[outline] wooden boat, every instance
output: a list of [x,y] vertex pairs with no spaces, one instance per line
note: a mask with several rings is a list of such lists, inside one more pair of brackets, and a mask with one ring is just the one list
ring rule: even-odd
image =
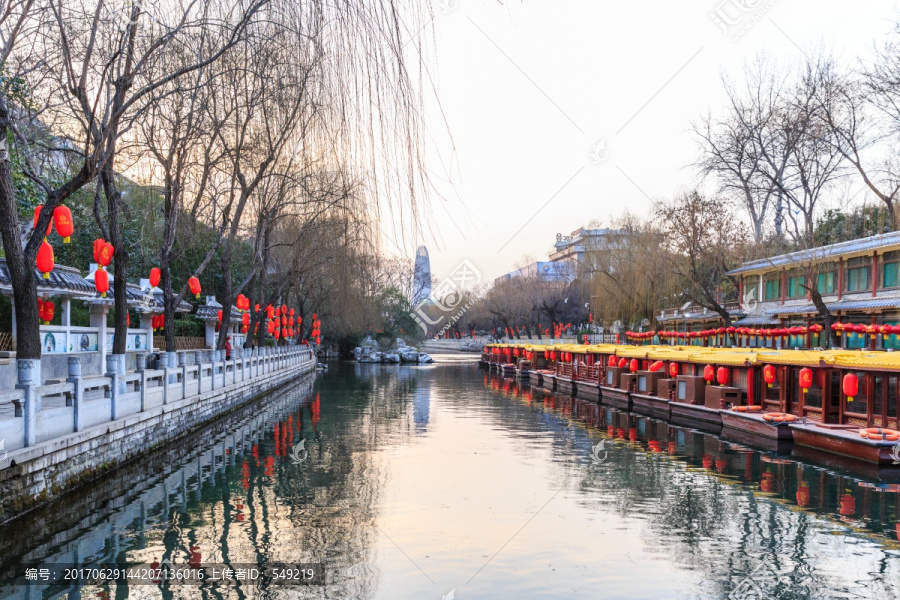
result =
[[796,444],[881,465],[900,465],[900,427],[898,423],[898,393],[900,389],[900,354],[881,352],[853,351],[834,351],[815,368],[810,368],[812,387],[804,389],[800,387],[800,374],[794,379],[795,364],[783,372],[788,399],[798,398],[797,402],[788,404],[786,411],[799,418],[789,424]]

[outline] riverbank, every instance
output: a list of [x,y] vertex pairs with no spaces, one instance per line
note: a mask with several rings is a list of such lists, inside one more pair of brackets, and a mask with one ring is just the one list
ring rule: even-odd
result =
[[[145,369],[121,375],[114,372],[101,383],[105,388],[96,398],[86,399],[84,380],[74,375],[66,383],[21,389],[23,409],[5,423],[8,429],[19,426],[27,443],[30,423],[35,441],[22,448],[0,454],[0,494],[4,499],[0,513],[0,522],[9,520],[97,479],[152,450],[183,437],[205,424],[259,397],[295,380],[298,376],[315,370],[316,359],[307,347],[274,349],[229,360],[213,354],[211,362],[188,366],[184,360],[173,355],[169,366],[156,370]],[[41,407],[42,401],[52,402],[55,396],[65,396],[65,404]]]

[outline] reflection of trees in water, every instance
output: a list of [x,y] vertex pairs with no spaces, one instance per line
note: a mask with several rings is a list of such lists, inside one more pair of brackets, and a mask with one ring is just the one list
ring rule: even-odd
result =
[[[489,395],[485,405],[503,403],[509,408],[484,411],[498,418],[490,425],[508,430],[514,436],[541,429],[550,432],[554,454],[563,456],[580,453],[587,459],[570,465],[583,505],[645,522],[640,534],[647,548],[668,555],[677,565],[700,572],[704,597],[723,598],[747,585],[759,586],[762,596],[738,596],[793,599],[829,597],[818,590],[843,593],[850,597],[869,598],[880,592],[896,598],[900,592],[900,562],[885,539],[857,529],[861,525],[872,526],[871,522],[849,517],[850,532],[832,517],[847,503],[844,478],[825,470],[783,461],[763,462],[763,456],[752,451],[737,452],[714,436],[688,431],[660,422],[616,411],[602,421],[612,424],[612,436],[605,427],[589,429],[582,426],[578,417],[566,414],[576,402],[561,395],[536,390],[530,403],[514,402],[517,393],[490,375],[486,385],[503,395]],[[878,494],[864,489],[860,508],[884,522],[897,518],[897,494]],[[811,508],[822,510],[827,518],[801,510],[781,497],[795,495],[802,485],[811,498]],[[591,461],[591,446],[604,438],[606,459],[600,465]]]
[[[414,378],[387,371],[373,376],[330,378],[321,385],[317,410],[305,394],[290,392],[241,417],[236,413],[228,423],[234,433],[205,438],[202,429],[187,443],[198,447],[176,465],[168,465],[159,482],[151,485],[149,478],[138,485],[152,487],[149,494],[125,489],[121,497],[130,499],[87,517],[79,533],[69,533],[64,544],[32,549],[25,558],[30,562],[78,562],[85,564],[164,561],[238,564],[276,561],[325,563],[330,584],[302,588],[270,587],[270,596],[335,597],[368,597],[377,586],[378,573],[373,570],[377,531],[374,527],[378,495],[386,480],[386,471],[377,461],[377,448],[412,436],[413,426],[397,428],[397,421],[412,423],[410,397],[416,383]],[[178,598],[256,597],[259,591],[245,583],[239,588],[185,587],[167,590],[134,586],[129,590],[106,590],[119,596]],[[300,466],[292,463],[290,449],[303,436],[309,456]],[[86,586],[81,594],[101,591],[100,587]],[[278,423],[280,437],[276,441],[274,424]],[[81,549],[76,559],[71,548]]]

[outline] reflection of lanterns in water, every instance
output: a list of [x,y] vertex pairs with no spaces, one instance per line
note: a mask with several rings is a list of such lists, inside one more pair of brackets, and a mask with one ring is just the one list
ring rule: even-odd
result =
[[900,541],[900,523],[897,523],[896,526],[896,536],[898,541]]
[[274,457],[270,455],[266,457],[265,462],[265,467],[264,474],[270,477],[274,475]]
[[648,442],[648,446],[652,452],[656,452],[657,453],[662,451],[661,444],[658,440],[651,440]]
[[840,503],[840,511],[839,511],[842,516],[854,516],[856,509],[856,503],[855,498],[851,493],[846,493],[841,496]]
[[637,440],[637,429],[635,428],[629,428],[628,435],[629,440],[633,442]]
[[621,439],[625,439],[626,437],[626,433],[624,428],[623,427],[619,427],[616,433],[618,438]]
[[803,507],[807,507],[810,502],[810,489],[806,481],[801,480],[796,494],[796,498],[798,506]]
[[713,460],[711,456],[705,453],[702,457],[702,464],[703,468],[707,469],[711,469],[713,465]]
[[767,471],[762,475],[762,479],[760,483],[760,487],[761,491],[768,493],[772,493],[774,486],[774,476],[771,471]]
[[191,556],[189,560],[189,564],[194,568],[199,568],[202,560],[202,555],[200,552],[200,546],[191,546],[190,549]]
[[249,489],[250,468],[247,460],[244,460],[242,467],[242,489]]
[[720,473],[724,473],[726,471],[727,465],[727,461],[723,459],[717,459],[715,462],[715,470]]
[[675,454],[676,450],[676,442],[674,441],[669,441],[668,444],[668,453],[671,454]]

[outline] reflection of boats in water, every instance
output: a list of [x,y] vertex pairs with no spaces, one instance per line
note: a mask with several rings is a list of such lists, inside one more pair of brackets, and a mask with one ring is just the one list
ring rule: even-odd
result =
[[531,368],[528,381],[543,388],[589,400],[594,398],[603,405],[646,414],[680,425],[723,435],[735,441],[780,451],[788,449],[791,443],[866,462],[883,465],[900,464],[900,418],[898,400],[900,393],[900,353],[837,350],[823,351],[782,350],[762,348],[711,348],[692,346],[560,345],[495,344],[486,346],[481,358],[484,365],[502,367],[516,361]]
[[[696,469],[730,485],[744,486],[762,498],[789,505],[837,520],[865,536],[874,536],[880,543],[891,542],[893,548],[900,549],[895,543],[900,540],[900,468],[878,466],[796,445],[785,454],[762,451],[710,433],[577,398],[491,375],[485,377],[485,386],[515,399],[514,386],[530,390],[534,401],[557,413],[561,419],[582,424],[592,437],[611,440],[648,456],[661,456],[686,463],[688,469]],[[898,520],[878,527],[878,521],[893,518]]]

